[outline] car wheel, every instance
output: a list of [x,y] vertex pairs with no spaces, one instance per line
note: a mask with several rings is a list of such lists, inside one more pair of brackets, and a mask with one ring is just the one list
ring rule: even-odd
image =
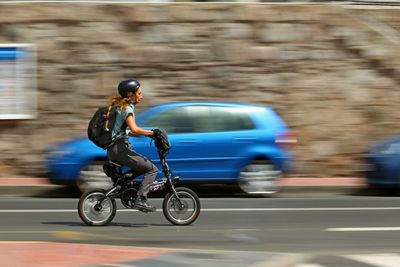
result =
[[79,173],[79,175],[75,185],[78,191],[82,193],[92,189],[107,189],[112,188],[113,184],[112,179],[105,175],[103,170],[103,166],[104,162],[102,161],[93,161],[83,168]]
[[273,194],[277,192],[281,189],[281,185],[278,183],[279,179],[282,176],[282,172],[275,167],[271,162],[265,161],[254,161],[244,167],[240,172],[238,180],[238,186],[244,193],[252,195],[258,194],[259,195],[268,195]]

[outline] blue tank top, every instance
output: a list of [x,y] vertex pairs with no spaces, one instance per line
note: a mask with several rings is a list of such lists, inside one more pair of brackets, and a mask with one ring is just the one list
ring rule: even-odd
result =
[[119,138],[127,135],[128,130],[129,132],[129,127],[128,127],[126,132],[123,132],[121,129],[125,121],[129,114],[130,115],[135,116],[134,111],[135,108],[133,104],[129,104],[128,106],[127,104],[125,111],[124,110],[123,112],[121,107],[118,107],[116,111],[117,113],[116,118],[113,129],[112,134],[112,138]]

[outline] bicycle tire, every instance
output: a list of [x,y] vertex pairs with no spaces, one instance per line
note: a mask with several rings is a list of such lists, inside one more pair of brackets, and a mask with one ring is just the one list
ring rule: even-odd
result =
[[86,225],[93,226],[104,226],[109,224],[113,219],[116,213],[117,207],[116,202],[114,198],[107,197],[102,201],[101,205],[96,207],[97,200],[105,196],[106,190],[100,189],[94,189],[86,192],[82,195],[78,203],[78,213],[81,219]]
[[180,187],[175,189],[179,197],[183,203],[183,206],[180,206],[173,192],[169,192],[164,198],[163,203],[163,211],[164,215],[168,221],[175,225],[189,225],[193,223],[198,217],[200,213],[201,208],[200,201],[196,193],[190,189],[184,187]]

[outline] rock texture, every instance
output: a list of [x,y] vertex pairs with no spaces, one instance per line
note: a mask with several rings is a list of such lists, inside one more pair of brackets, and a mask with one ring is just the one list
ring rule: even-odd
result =
[[0,158],[0,176],[32,176],[44,174],[43,159],[49,146],[63,140],[84,135],[88,120],[97,106],[105,104],[108,97],[112,95],[119,80],[128,77],[136,77],[142,81],[146,96],[141,108],[162,102],[181,100],[225,100],[273,106],[297,133],[299,141],[294,150],[297,159],[295,176],[356,176],[363,170],[362,153],[376,140],[400,133],[400,89],[400,9],[395,7],[301,4],[187,4],[64,4],[60,3],[22,4],[0,4],[0,43],[34,43],[38,51],[38,116],[36,120],[16,121],[1,121]]

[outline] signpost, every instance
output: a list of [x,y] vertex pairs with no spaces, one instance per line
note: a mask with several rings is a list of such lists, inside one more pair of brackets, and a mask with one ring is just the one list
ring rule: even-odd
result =
[[30,44],[0,44],[0,120],[35,119],[37,114],[36,61],[36,51],[34,46]]

